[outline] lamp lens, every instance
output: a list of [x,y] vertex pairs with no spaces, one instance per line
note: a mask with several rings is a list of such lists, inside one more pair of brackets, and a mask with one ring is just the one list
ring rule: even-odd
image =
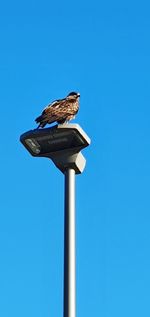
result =
[[34,154],[39,154],[40,152],[40,146],[36,140],[32,139],[26,139],[25,142],[27,145],[31,150]]

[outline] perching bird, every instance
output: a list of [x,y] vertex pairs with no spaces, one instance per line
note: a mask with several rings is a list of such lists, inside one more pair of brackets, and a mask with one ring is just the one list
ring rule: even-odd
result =
[[40,116],[35,119],[36,123],[39,123],[38,129],[39,127],[44,128],[45,124],[50,124],[56,121],[58,124],[62,124],[69,121],[73,119],[77,113],[79,108],[79,100],[80,94],[75,92],[72,92],[68,94],[66,98],[54,101],[45,108]]

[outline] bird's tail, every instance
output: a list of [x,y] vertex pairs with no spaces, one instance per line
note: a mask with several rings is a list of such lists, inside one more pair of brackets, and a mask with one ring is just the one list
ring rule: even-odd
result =
[[34,122],[39,123],[42,121],[43,117],[42,115],[38,117],[34,120],[36,121]]
[[43,115],[41,115],[35,119],[35,122],[40,124],[38,126],[37,128],[43,127],[42,128],[46,125],[46,123],[44,119]]

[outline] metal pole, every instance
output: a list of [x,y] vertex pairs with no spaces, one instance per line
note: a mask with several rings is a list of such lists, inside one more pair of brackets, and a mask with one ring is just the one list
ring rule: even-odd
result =
[[75,317],[76,315],[76,286],[75,253],[75,173],[74,169],[68,168],[65,173],[65,210],[64,233],[64,317]]

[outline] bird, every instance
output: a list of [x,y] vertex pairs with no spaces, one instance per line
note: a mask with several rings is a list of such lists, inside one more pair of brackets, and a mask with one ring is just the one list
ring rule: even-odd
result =
[[65,98],[56,100],[51,103],[47,106],[45,107],[41,115],[35,119],[36,123],[39,124],[37,128],[44,128],[46,124],[50,124],[56,122],[59,124],[62,124],[67,123],[71,120],[74,119],[79,109],[79,101],[80,93],[74,92],[70,92]]

